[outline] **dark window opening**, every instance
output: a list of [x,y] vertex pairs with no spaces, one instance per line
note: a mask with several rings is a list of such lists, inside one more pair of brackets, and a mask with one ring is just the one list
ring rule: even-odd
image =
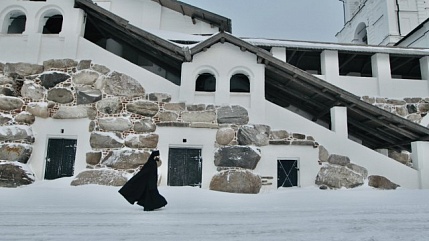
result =
[[196,85],[195,89],[196,91],[209,92],[214,92],[216,89],[216,79],[214,75],[208,73],[204,73],[199,75],[196,81]]
[[249,80],[247,76],[243,74],[236,74],[232,76],[230,80],[230,92],[242,92],[249,93],[250,91],[250,84]]
[[144,43],[134,43],[130,41],[125,41],[120,37],[116,35],[114,31],[107,31],[103,25],[93,22],[91,18],[87,18],[85,29],[84,38],[106,50],[123,58],[155,74],[164,78],[177,85],[180,85],[181,81],[181,64],[172,65],[167,62],[163,61],[163,55],[158,52],[154,53],[150,49],[146,49]]
[[395,79],[422,79],[421,75],[420,62],[420,57],[390,55],[389,58],[390,61],[391,77]]
[[46,17],[47,18],[48,18],[43,28],[43,34],[58,34],[60,33],[62,29],[63,17],[62,15],[52,15],[54,16]]
[[287,49],[286,52],[286,62],[296,67],[308,72],[312,74],[320,75],[321,73],[321,61],[320,54],[321,56],[321,51],[315,50],[305,50],[291,49]]
[[340,76],[348,76],[369,77],[373,77],[372,73],[371,54],[355,53],[338,52],[339,72]]
[[20,16],[12,17],[10,18],[11,22],[9,26],[8,27],[7,33],[10,34],[21,34],[25,31],[26,21],[26,16],[24,15],[18,15]]

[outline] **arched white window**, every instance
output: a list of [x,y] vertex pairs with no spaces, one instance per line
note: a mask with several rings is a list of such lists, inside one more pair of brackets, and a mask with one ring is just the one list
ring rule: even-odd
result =
[[230,92],[240,92],[249,93],[250,91],[250,82],[248,76],[240,73],[241,74],[235,74],[231,77],[230,82]]
[[216,79],[214,75],[209,73],[203,73],[199,75],[196,80],[195,91],[210,92],[215,92],[216,90]]
[[4,22],[3,32],[5,32],[9,34],[21,34],[25,31],[26,23],[26,17],[25,13],[19,10],[15,10],[17,11],[13,11],[6,15],[6,19],[5,17]]
[[365,23],[360,23],[357,27],[355,33],[354,40],[353,38],[353,43],[360,44],[368,44],[367,31],[367,29]]
[[44,34],[59,34],[62,30],[63,20],[63,16],[58,10],[54,9],[50,9],[50,10],[44,12],[41,16],[40,22],[39,31],[40,32]]

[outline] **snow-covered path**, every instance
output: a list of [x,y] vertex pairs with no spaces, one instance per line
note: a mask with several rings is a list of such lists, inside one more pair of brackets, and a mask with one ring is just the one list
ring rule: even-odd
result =
[[68,185],[71,179],[66,178],[61,180],[37,182],[29,186],[15,189],[0,188],[0,240],[167,240],[214,240],[218,241],[235,240],[371,240],[384,240],[388,241],[401,240],[429,240],[429,190],[412,190],[400,189],[393,191],[382,191],[366,187],[352,190],[320,190],[316,188],[294,189],[283,189],[251,195],[224,193],[189,187],[160,187],[160,193],[164,195],[169,203],[164,209],[152,212],[143,212],[139,206],[129,205],[116,191],[120,188],[92,185],[73,187]]

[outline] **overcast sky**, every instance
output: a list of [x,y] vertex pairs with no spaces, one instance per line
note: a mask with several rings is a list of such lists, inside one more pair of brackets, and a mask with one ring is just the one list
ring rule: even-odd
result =
[[232,19],[232,31],[234,35],[241,37],[259,37],[277,39],[300,40],[331,42],[337,42],[335,35],[340,31],[343,26],[344,21],[343,14],[343,4],[338,0],[179,0],[192,5],[226,17]]

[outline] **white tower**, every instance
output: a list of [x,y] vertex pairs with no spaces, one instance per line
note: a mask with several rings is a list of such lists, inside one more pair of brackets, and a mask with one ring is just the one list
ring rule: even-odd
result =
[[423,22],[429,17],[429,0],[341,0],[344,5],[344,19],[345,23],[343,29],[335,35],[340,43],[351,43],[375,45],[393,45],[409,33],[416,27]]

